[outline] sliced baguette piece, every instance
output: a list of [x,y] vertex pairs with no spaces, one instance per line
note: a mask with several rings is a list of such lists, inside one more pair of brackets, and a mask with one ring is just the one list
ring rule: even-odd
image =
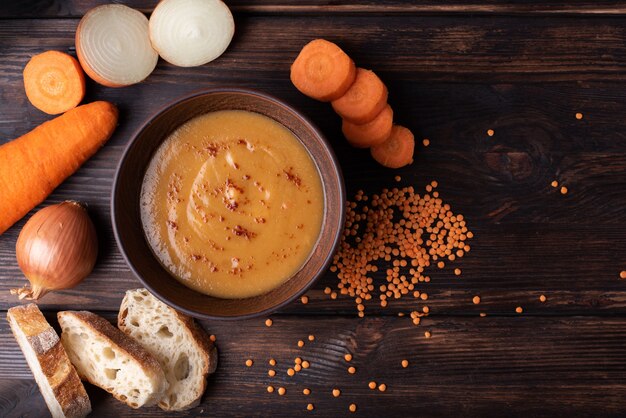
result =
[[106,319],[87,311],[61,311],[57,315],[62,330],[61,341],[81,377],[111,393],[114,397],[133,408],[155,405],[161,398],[168,385],[162,369],[157,360],[132,339],[110,324]]
[[33,374],[53,418],[83,418],[91,412],[91,404],[85,389],[64,348],[56,332],[48,323],[35,303],[13,307],[7,311],[7,320]]
[[117,326],[124,332],[139,342],[147,350],[158,359],[162,366],[170,387],[158,404],[162,409],[172,411],[189,409],[199,404],[207,383],[207,376],[215,371],[218,357],[217,350],[204,330],[194,322],[192,318],[177,311],[160,301],[145,289],[128,290],[121,304]]

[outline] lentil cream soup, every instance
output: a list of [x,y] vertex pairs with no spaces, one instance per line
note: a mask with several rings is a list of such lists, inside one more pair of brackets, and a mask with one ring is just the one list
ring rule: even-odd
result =
[[173,132],[158,149],[145,174],[140,200],[142,221],[148,242],[158,259],[181,283],[204,294],[224,298],[244,298],[263,294],[277,287],[296,273],[308,258],[318,238],[322,223],[324,199],[322,185],[316,166],[306,150],[289,130],[274,120],[253,112],[229,110],[209,113],[194,118]]

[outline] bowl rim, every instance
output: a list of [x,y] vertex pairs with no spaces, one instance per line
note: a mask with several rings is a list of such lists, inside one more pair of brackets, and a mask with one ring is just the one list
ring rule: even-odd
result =
[[[110,194],[110,214],[113,233],[117,247],[128,268],[139,282],[161,301],[171,307],[193,317],[206,320],[212,320],[231,321],[249,319],[271,314],[291,303],[310,289],[327,270],[340,242],[345,222],[345,204],[347,197],[346,189],[342,170],[333,148],[323,133],[312,121],[286,102],[272,95],[256,89],[233,86],[223,86],[194,91],[174,99],[159,108],[134,131],[124,149],[116,167]],[[116,220],[116,192],[119,181],[119,174],[135,141],[144,130],[165,112],[183,102],[200,96],[211,95],[218,93],[231,93],[256,96],[274,103],[287,109],[305,125],[321,140],[331,160],[339,186],[340,205],[339,226],[333,238],[331,250],[325,258],[317,274],[312,276],[310,280],[297,292],[273,306],[260,311],[238,315],[226,316],[210,315],[187,308],[172,301],[153,288],[139,273],[127,255],[120,237]]]

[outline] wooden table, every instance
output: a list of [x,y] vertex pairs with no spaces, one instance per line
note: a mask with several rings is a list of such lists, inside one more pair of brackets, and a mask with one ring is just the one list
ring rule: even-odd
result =
[[[95,272],[77,288],[47,296],[38,304],[52,320],[59,309],[88,309],[113,319],[125,290],[139,286],[120,255],[113,238],[108,204],[115,167],[127,142],[143,120],[175,98],[200,89],[228,85],[262,89],[294,105],[312,119],[329,138],[341,162],[350,196],[360,189],[370,194],[395,184],[394,175],[402,175],[401,183],[421,189],[434,178],[444,199],[465,216],[474,236],[468,256],[431,273],[432,281],[419,287],[430,296],[427,302],[406,297],[383,309],[375,303],[368,304],[366,318],[357,318],[353,300],[341,296],[333,301],[322,290],[327,286],[336,287],[337,278],[329,271],[309,293],[309,304],[296,302],[272,316],[275,325],[266,328],[263,318],[233,323],[201,322],[217,339],[221,362],[199,407],[174,416],[345,416],[351,402],[359,406],[355,416],[390,417],[413,416],[624,416],[626,412],[626,281],[618,278],[626,263],[626,5],[605,0],[536,2],[525,0],[408,0],[340,2],[319,0],[231,0],[237,28],[233,44],[219,60],[198,68],[178,68],[161,61],[145,83],[122,89],[105,88],[89,81],[86,102],[101,99],[117,103],[121,111],[120,125],[109,144],[50,196],[45,205],[72,198],[87,202],[98,227],[101,249]],[[412,128],[419,142],[414,165],[394,172],[374,164],[367,151],[351,149],[341,136],[339,120],[328,105],[303,97],[289,82],[289,65],[304,44],[317,36],[336,41],[363,67],[375,69],[388,86],[397,121]],[[28,0],[2,3],[0,11],[0,143],[21,135],[50,118],[27,103],[22,82],[22,69],[32,55],[51,48],[74,53],[74,32],[80,18],[97,0]],[[4,319],[0,323],[0,416],[47,416],[46,406]],[[0,237],[0,308],[4,311],[19,302],[7,290],[25,284],[13,252],[23,220]],[[89,386],[95,416],[166,416],[155,408],[132,410],[99,389]],[[418,327],[396,313],[422,309],[427,303],[431,313]],[[291,378],[284,372],[298,355],[311,361],[311,368]],[[126,3],[149,14],[155,1],[131,0]],[[268,384],[287,387],[285,397],[265,392]],[[278,360],[277,377],[267,377],[269,357]],[[357,372],[349,375],[343,355],[350,352]],[[370,380],[388,385],[385,393],[368,389]],[[298,350],[296,342],[314,333],[315,341]],[[556,179],[570,190],[565,196],[549,184]],[[330,394],[335,386],[343,392],[337,399]],[[252,369],[244,366],[247,358],[256,360]],[[430,147],[421,146],[421,138],[430,138]],[[483,299],[478,306],[471,302],[476,294]],[[460,278],[452,274],[455,267],[463,269]],[[304,387],[312,389],[310,397],[301,394]],[[401,368],[402,359],[410,360],[409,368]],[[316,410],[306,412],[309,401]]]

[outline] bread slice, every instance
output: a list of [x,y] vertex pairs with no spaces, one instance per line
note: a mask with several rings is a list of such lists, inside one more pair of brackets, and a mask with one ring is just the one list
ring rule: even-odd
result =
[[195,323],[193,319],[171,308],[156,298],[145,289],[128,290],[121,304],[118,320],[118,327],[124,332],[135,339],[160,361],[169,384],[169,388],[158,404],[162,409],[171,411],[188,409],[198,405],[205,390],[207,382],[207,376],[215,371],[217,364],[217,350],[204,330]]
[[106,319],[87,311],[64,311],[57,314],[62,331],[61,341],[80,376],[93,384],[106,390],[119,400],[134,408],[154,405],[160,400],[168,385],[163,372],[157,360],[132,339],[110,324]]
[[10,308],[7,312],[7,320],[33,374],[53,418],[82,418],[91,412],[91,404],[84,387],[76,371],[72,365],[55,330],[49,324],[35,303]]

